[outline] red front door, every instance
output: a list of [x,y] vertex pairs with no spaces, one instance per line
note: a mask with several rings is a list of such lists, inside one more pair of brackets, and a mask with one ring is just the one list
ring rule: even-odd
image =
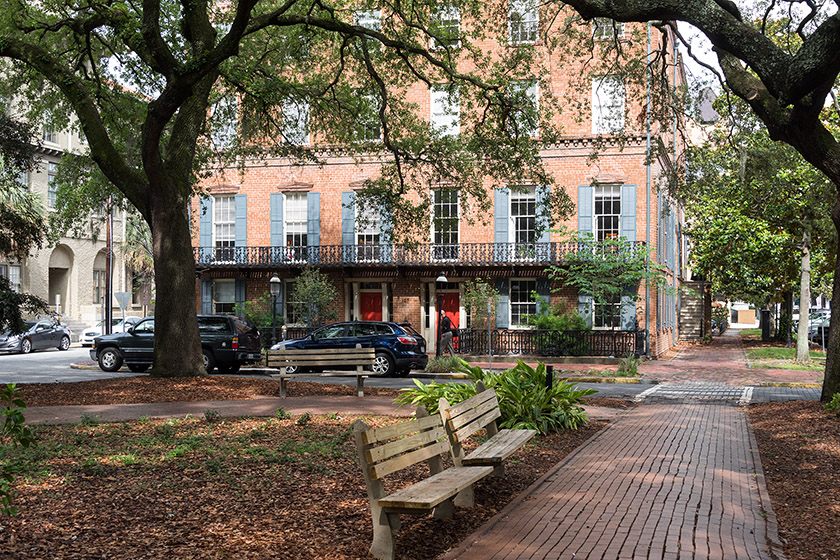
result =
[[373,292],[371,293],[360,293],[360,312],[362,320],[369,321],[379,321],[383,320],[382,307],[382,294]]
[[[440,300],[441,308],[449,318],[453,327],[458,328],[459,326],[459,315],[460,293],[440,293]],[[457,338],[453,342],[455,350],[459,351],[459,342]]]

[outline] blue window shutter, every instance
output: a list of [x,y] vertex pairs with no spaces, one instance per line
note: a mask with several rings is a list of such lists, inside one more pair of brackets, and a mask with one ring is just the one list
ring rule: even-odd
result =
[[307,195],[307,241],[308,263],[319,263],[320,247],[320,192],[309,192]]
[[392,257],[391,243],[392,235],[392,223],[391,214],[385,204],[381,204],[380,213],[380,262],[392,262]]
[[[509,189],[505,188],[496,188],[495,193],[494,207],[495,209],[495,261],[500,262],[507,261],[507,244],[509,241]],[[505,319],[505,328],[509,324]]]
[[[545,309],[546,313],[550,308],[551,282],[550,278],[536,278],[536,290],[537,294],[543,301],[547,307]],[[538,305],[537,310],[538,313],[543,310]]]
[[247,247],[247,194],[236,194],[234,198],[235,208],[235,247]]
[[283,207],[284,199],[282,193],[270,193],[270,241],[272,247],[278,247],[283,246],[284,230],[284,211]]
[[212,203],[212,198],[208,197],[201,197],[200,202],[199,231],[199,244],[201,248],[209,251],[212,247],[212,212],[213,208]]
[[236,312],[240,314],[240,315],[244,315],[244,305],[246,301],[246,280],[243,278],[236,278],[235,281],[235,298]]
[[578,293],[578,313],[586,322],[589,327],[592,327],[593,323],[593,318],[592,314],[593,310],[593,297],[591,296],[585,295]]
[[342,208],[341,212],[342,220],[342,245],[355,245],[355,192],[351,191],[342,192]]
[[594,233],[593,214],[594,188],[589,185],[580,185],[578,188],[578,231],[584,233]]
[[551,225],[550,214],[550,185],[544,186],[538,186],[535,191],[536,195],[536,206],[539,217],[539,227],[543,230],[540,236],[537,240],[538,243],[550,243],[550,230]]
[[213,314],[212,292],[213,284],[211,280],[201,280],[201,314]]
[[636,213],[637,191],[636,185],[628,185],[626,184],[621,186],[621,228],[620,235],[631,242],[636,242]]
[[509,279],[497,279],[496,288],[499,295],[497,308],[496,309],[496,328],[509,328],[509,307],[510,303],[509,290]]
[[625,331],[630,331],[635,330],[636,312],[635,301],[631,295],[621,295],[621,329]]

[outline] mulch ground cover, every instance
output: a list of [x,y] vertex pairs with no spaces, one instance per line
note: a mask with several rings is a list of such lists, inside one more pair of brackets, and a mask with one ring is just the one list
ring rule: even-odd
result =
[[787,560],[840,560],[840,452],[840,418],[832,414],[827,414],[822,404],[817,402],[785,402],[752,405],[749,409],[749,416],[757,439],[769,494],[779,525],[779,530]]

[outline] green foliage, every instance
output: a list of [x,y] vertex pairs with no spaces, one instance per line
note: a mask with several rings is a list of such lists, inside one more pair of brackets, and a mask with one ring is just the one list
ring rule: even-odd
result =
[[333,306],[339,295],[335,286],[330,280],[328,276],[316,268],[307,265],[294,284],[294,288],[289,297],[295,314],[304,320],[306,325],[311,327],[336,319],[336,310]]
[[297,419],[295,423],[299,426],[303,427],[308,425],[312,419],[311,414],[307,411],[300,415]]
[[712,306],[712,317],[716,322],[719,327],[724,324],[728,324],[730,313],[729,308],[722,306]]
[[[485,372],[481,368],[462,362],[460,371],[469,375],[474,382],[482,381],[486,387],[496,389],[501,415],[500,426],[504,428],[524,428],[537,430],[543,434],[564,429],[575,429],[586,424],[586,416],[579,404],[584,396],[595,393],[592,389],[576,390],[573,383],[555,381],[550,389],[545,386],[546,374],[545,365],[541,363],[535,368],[519,361],[515,367],[500,373]],[[476,383],[433,383],[424,384],[415,379],[416,388],[404,389],[396,401],[403,406],[423,406],[432,414],[437,413],[439,398],[445,398],[452,405],[476,395]]]
[[832,397],[830,401],[824,405],[825,409],[830,413],[834,414],[838,417],[840,417],[840,393],[835,393]]
[[209,409],[204,411],[204,419],[209,423],[213,423],[221,421],[221,415],[219,411],[214,409]]
[[[271,327],[273,318],[272,309],[272,297],[269,292],[264,292],[256,301],[246,301],[235,305],[235,314],[242,316],[252,321],[256,325],[262,327],[267,325]],[[284,319],[279,314],[276,318],[278,328],[283,325]]]
[[[495,321],[496,309],[499,299],[498,293],[494,286],[477,276],[474,281],[468,281],[464,282],[464,295],[462,301],[464,307],[470,318],[470,327],[476,329],[487,329],[491,320]],[[490,308],[488,313],[488,299],[490,302]]]
[[461,360],[454,356],[441,356],[430,358],[425,370],[426,372],[433,373],[447,373],[456,371],[460,366]]
[[[0,401],[3,405],[2,415],[3,419],[2,430],[0,430],[0,448],[21,446],[28,447],[34,443],[34,437],[31,430],[25,424],[25,419],[23,413],[26,407],[24,401],[22,400],[15,384],[9,384],[0,389]],[[12,516],[18,512],[12,505],[12,492],[14,480],[14,469],[3,461],[0,465],[0,514]]]
[[564,311],[561,304],[552,305],[536,293],[532,293],[532,299],[536,302],[537,308],[537,313],[527,317],[527,324],[539,330],[587,330],[591,328],[585,319],[576,310],[568,311]]
[[640,363],[640,358],[633,354],[632,354],[620,360],[619,366],[616,372],[616,376],[621,377],[632,377],[638,375],[638,367]]
[[17,292],[13,290],[7,278],[0,276],[0,331],[8,330],[13,333],[19,333],[25,330],[24,325],[24,314],[34,314],[47,311],[47,302],[36,296]]
[[285,420],[291,418],[291,417],[290,413],[286,411],[284,407],[280,406],[275,411],[275,417],[279,420]]

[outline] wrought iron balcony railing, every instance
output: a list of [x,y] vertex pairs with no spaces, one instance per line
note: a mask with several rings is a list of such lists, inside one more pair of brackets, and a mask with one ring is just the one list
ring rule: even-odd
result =
[[[455,263],[468,266],[483,266],[521,264],[543,265],[560,264],[572,258],[585,256],[592,253],[592,245],[582,242],[553,242],[549,243],[486,243],[383,245],[329,245],[297,247],[276,246],[270,247],[230,247],[218,248],[194,247],[196,265],[200,267],[299,267],[303,265],[332,266],[357,266],[372,267],[442,265]],[[644,242],[627,242],[628,255],[635,247],[644,246]]]

